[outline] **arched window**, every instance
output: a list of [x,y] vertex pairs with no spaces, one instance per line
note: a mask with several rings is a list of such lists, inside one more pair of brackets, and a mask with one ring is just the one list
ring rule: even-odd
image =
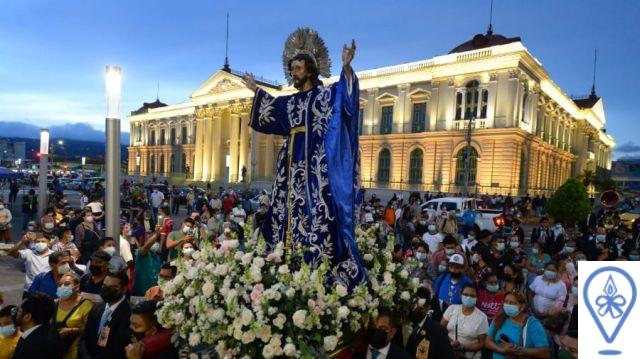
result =
[[171,173],[175,172],[175,168],[177,167],[175,163],[175,157],[172,153],[170,156],[170,171]]
[[377,181],[380,182],[385,182],[383,183],[389,182],[390,174],[390,170],[391,154],[388,149],[383,149],[379,154],[378,162],[378,166]]
[[165,164],[164,160],[165,160],[164,154],[161,154],[159,158],[160,159],[159,166],[159,172],[160,174],[164,174],[165,172]]
[[409,173],[409,183],[413,184],[417,184],[422,183],[423,161],[423,151],[420,149],[416,149],[411,152],[410,156]]
[[149,172],[150,174],[154,174],[155,172],[155,155],[151,154],[149,158]]
[[[463,185],[465,181],[465,163],[467,147],[465,146],[464,148],[460,149],[456,156],[456,184]],[[476,182],[477,166],[477,159],[478,155],[476,150],[471,146],[469,157],[469,184],[473,184]]]

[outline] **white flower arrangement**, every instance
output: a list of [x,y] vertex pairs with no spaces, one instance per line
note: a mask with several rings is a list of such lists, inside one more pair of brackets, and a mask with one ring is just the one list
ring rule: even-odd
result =
[[209,347],[209,355],[221,358],[263,357],[268,358],[283,356],[308,359],[325,356],[339,348],[346,332],[355,333],[363,329],[368,320],[376,316],[380,307],[408,312],[413,304],[419,281],[410,277],[412,262],[401,265],[392,262],[392,242],[383,248],[379,246],[371,229],[367,231],[357,228],[356,241],[367,271],[367,282],[349,290],[345,285],[330,281],[331,267],[327,260],[312,268],[298,257],[288,258],[281,242],[269,252],[263,237],[254,243],[250,238],[242,250],[236,239],[226,240],[218,249],[205,242],[191,261],[178,260],[179,275],[162,285],[165,298],[157,313],[160,323],[174,332],[173,340],[180,345]]

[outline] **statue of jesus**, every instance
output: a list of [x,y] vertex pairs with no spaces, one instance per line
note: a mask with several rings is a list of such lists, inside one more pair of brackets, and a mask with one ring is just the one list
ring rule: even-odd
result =
[[[294,51],[289,58],[284,56],[286,74],[298,92],[291,95],[274,97],[258,86],[251,74],[244,77],[245,85],[255,93],[249,125],[257,132],[287,137],[278,156],[270,206],[262,227],[262,234],[270,245],[284,241],[287,256],[296,248],[306,248],[303,260],[316,266],[324,257],[330,260],[334,280],[350,288],[364,281],[366,274],[355,241],[355,198],[360,185],[359,172],[358,120],[359,112],[359,89],[358,80],[351,66],[355,54],[356,46],[353,39],[350,47],[344,44],[342,51],[342,70],[339,81],[325,87],[319,77],[323,68],[328,69],[328,56],[324,60],[317,49]],[[317,36],[316,32],[310,29],[298,29],[305,35]]]

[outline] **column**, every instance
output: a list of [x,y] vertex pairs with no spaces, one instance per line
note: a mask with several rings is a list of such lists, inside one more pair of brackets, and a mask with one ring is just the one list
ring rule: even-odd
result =
[[406,130],[406,126],[407,118],[405,115],[406,102],[407,96],[406,97],[407,90],[409,86],[408,84],[397,85],[398,95],[398,99],[394,108],[394,126],[396,130],[392,133],[404,133]]
[[197,132],[193,134],[195,141],[195,162],[192,169],[194,175],[193,179],[197,181],[202,179],[203,156],[204,142],[204,132],[203,134],[204,119],[199,116],[203,115],[201,113],[196,119]]
[[248,178],[242,178],[242,170],[244,166],[248,175],[250,166],[249,159],[249,134],[250,129],[249,126],[249,114],[245,112],[240,114],[240,136],[239,155],[238,176],[238,181],[248,182]]
[[212,134],[211,157],[211,168],[209,180],[216,181],[220,180],[220,176],[221,158],[223,155],[221,152],[221,132],[222,118],[219,111],[213,115],[212,122],[212,129],[211,134]]
[[[365,133],[370,135],[374,134],[374,130],[377,119],[376,102],[377,89],[367,89],[367,104],[364,113],[365,129]],[[268,170],[266,174],[270,173]]]
[[204,134],[203,164],[202,181],[209,181],[212,172],[211,155],[211,147],[212,143],[213,133],[212,117],[211,108],[207,112],[203,126],[202,131]]
[[231,113],[230,118],[230,144],[229,153],[230,157],[229,166],[229,182],[233,183],[238,181],[238,176],[239,152],[238,145],[240,125],[240,115],[237,113]]
[[247,181],[253,182],[257,176],[258,170],[256,167],[258,164],[258,150],[259,142],[258,132],[252,129],[251,130],[251,138],[249,154],[248,165],[248,177]]
[[275,152],[274,139],[274,135],[264,135],[265,142],[264,161],[264,178],[270,178],[274,177],[275,172],[275,168],[274,163],[276,154]]

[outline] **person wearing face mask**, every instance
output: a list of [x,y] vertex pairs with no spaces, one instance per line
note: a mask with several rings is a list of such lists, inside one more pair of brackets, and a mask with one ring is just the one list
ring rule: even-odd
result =
[[104,279],[104,285],[100,293],[100,295],[104,302],[94,305],[88,317],[83,335],[81,341],[86,349],[89,356],[94,359],[126,358],[125,348],[130,342],[132,333],[130,327],[130,320],[131,312],[129,303],[125,296],[129,280],[125,273],[121,272],[111,273]]
[[193,243],[189,242],[184,242],[181,247],[182,259],[185,261],[191,261],[192,259],[192,255],[196,250]]
[[477,233],[475,229],[470,229],[468,232],[467,237],[462,240],[461,247],[465,254],[469,255],[471,254],[473,249],[478,242],[477,239]]
[[553,237],[551,229],[549,227],[549,221],[547,217],[543,217],[539,220],[540,225],[532,230],[531,237],[531,245],[537,242],[546,243],[547,240]]
[[[578,299],[579,297],[578,282],[577,276],[574,280],[571,292],[566,301],[566,305],[564,302],[556,301],[551,311],[554,315],[561,314],[565,320],[558,334],[554,339],[556,343],[561,349],[560,349],[558,358],[564,358],[577,357],[578,308]],[[563,351],[573,354],[572,356],[560,356]]]
[[40,273],[45,273],[51,270],[49,263],[49,256],[53,253],[49,248],[49,240],[45,237],[39,237],[34,240],[35,243],[33,249],[20,249],[21,247],[26,245],[32,241],[35,236],[35,233],[31,232],[32,235],[26,235],[9,250],[8,254],[24,261],[25,265],[25,281],[24,292],[27,293],[35,277]]
[[452,235],[448,234],[444,238],[442,242],[443,248],[435,252],[432,256],[432,265],[437,265],[440,261],[445,260],[447,261],[456,253],[464,256],[462,252],[457,249],[458,245],[457,241]]
[[108,273],[109,263],[111,258],[109,254],[101,250],[98,250],[91,255],[90,260],[89,271],[80,278],[80,291],[83,293],[98,295],[102,288],[104,279]]
[[505,293],[514,292],[519,292],[524,294],[526,289],[523,277],[523,271],[518,269],[521,268],[508,263],[503,269],[503,273],[501,282],[500,286]]
[[392,341],[399,328],[399,324],[397,320],[398,316],[386,310],[380,310],[377,317],[367,332],[366,337],[367,346],[365,351],[358,352],[352,357],[355,359],[390,359],[394,358],[401,359],[410,359],[409,355],[403,348]]
[[433,299],[431,293],[428,288],[420,287],[417,291],[416,296],[418,300],[411,313],[411,320],[414,325],[413,329],[406,343],[406,351],[412,357],[423,358],[453,359],[456,357],[448,336],[447,329],[441,325],[439,321],[443,318],[441,312],[431,310],[432,305],[438,306],[438,300],[434,296]]
[[159,324],[155,312],[157,308],[158,302],[154,301],[143,301],[138,303],[131,308],[130,325],[129,327],[135,340],[126,346],[125,349],[127,359],[142,359],[177,358],[179,352],[171,345],[171,330],[165,329]]
[[22,333],[19,340],[14,353],[11,359],[21,359],[50,358],[53,345],[49,333],[51,319],[54,311],[54,302],[47,294],[36,292],[27,296],[20,305],[16,314],[16,321],[19,326]]
[[84,299],[79,295],[80,279],[74,274],[68,273],[61,276],[57,290],[58,301],[56,302],[54,316],[54,327],[57,333],[53,337],[56,342],[55,348],[63,359],[74,359],[78,357],[78,353],[79,341],[87,321],[88,316],[94,304],[90,300]]
[[84,218],[83,222],[78,225],[75,229],[75,243],[81,253],[80,264],[86,264],[90,257],[99,247],[102,236],[102,232],[96,228],[93,214],[89,211],[85,211],[83,218]]
[[433,224],[428,224],[428,232],[424,233],[422,238],[423,242],[429,246],[429,253],[435,253],[440,249],[443,238],[442,234],[438,232],[437,227]]
[[544,273],[544,267],[552,260],[550,256],[543,252],[542,245],[539,241],[533,244],[531,251],[528,256],[525,266],[527,270],[527,286],[534,282],[536,277]]
[[559,256],[558,261],[559,265],[558,276],[558,280],[565,284],[568,292],[570,292],[572,287],[573,279],[577,274],[577,270],[573,261],[573,257],[565,254]]
[[15,320],[15,313],[18,307],[11,305],[4,307],[0,310],[0,359],[11,359],[14,353],[19,340],[21,336],[21,332]]
[[104,237],[100,242],[99,250],[104,251],[109,254],[111,258],[109,262],[108,270],[111,272],[114,272],[126,270],[128,266],[123,257],[116,253],[116,246],[114,238],[110,237]]
[[564,300],[567,294],[567,287],[558,278],[558,265],[554,262],[550,262],[545,267],[543,274],[537,277],[529,287],[530,291],[529,290],[530,303],[533,303],[533,313],[540,319],[548,317],[550,308],[556,300]]
[[505,239],[501,237],[494,236],[491,243],[491,253],[488,259],[487,265],[491,268],[492,272],[495,273],[501,274],[504,266],[505,265],[513,262],[513,255],[511,251],[507,251],[507,245]]
[[560,252],[563,248],[565,244],[566,240],[566,234],[562,222],[556,222],[552,228],[551,233],[553,235],[544,242],[544,251],[550,255],[554,256]]
[[461,292],[463,287],[467,284],[472,284],[473,282],[470,278],[463,274],[465,266],[465,261],[463,256],[459,254],[453,254],[448,262],[448,270],[446,273],[442,273],[437,277],[433,286],[435,296],[439,299],[440,309],[443,313],[448,305],[455,304],[461,304]]
[[181,247],[184,242],[188,242],[195,243],[195,238],[193,229],[195,228],[196,221],[189,217],[188,217],[183,220],[182,225],[176,230],[168,234],[166,242],[166,246],[169,251],[168,260],[170,261],[175,259],[181,256]]
[[501,312],[496,317],[489,327],[487,336],[485,342],[485,347],[492,352],[492,359],[505,359],[509,357],[544,358],[549,358],[549,344],[546,333],[542,324],[537,318],[527,315],[527,306],[526,298],[520,293],[507,293]]
[[177,274],[177,267],[168,263],[163,263],[160,269],[158,277],[158,285],[152,287],[147,290],[144,297],[148,300],[163,300],[163,294],[161,286],[168,281],[174,279]]
[[132,291],[132,295],[137,296],[143,296],[148,289],[156,285],[159,271],[162,263],[162,259],[160,253],[161,249],[159,241],[162,228],[161,226],[157,226],[156,234],[149,237],[145,245],[138,249],[135,262],[136,266],[134,273]]
[[12,216],[11,212],[5,205],[1,200],[0,203],[0,239],[6,244],[11,243],[11,226]]
[[507,244],[507,251],[506,249],[507,254],[511,259],[511,263],[516,265],[521,268],[524,267],[527,256],[526,252],[522,248],[522,242],[518,236],[512,235],[509,240]]
[[48,258],[51,270],[49,271],[40,273],[34,277],[33,281],[27,293],[41,292],[45,293],[54,299],[57,298],[57,291],[58,283],[62,275],[72,272],[70,264],[72,263],[72,259],[68,251],[61,251],[57,252],[53,252]]
[[492,273],[490,273],[485,276],[481,282],[481,288],[479,289],[478,302],[478,308],[487,315],[489,323],[492,322],[496,315],[500,312],[505,296],[505,291],[500,286],[497,276]]
[[[57,238],[55,235],[55,221],[53,215],[55,214],[52,212],[50,212],[41,218],[41,225],[42,235],[47,237],[53,243],[57,242]],[[53,211],[52,209],[49,210]]]
[[441,321],[441,325],[447,328],[448,334],[452,347],[456,352],[458,358],[480,359],[488,328],[488,320],[486,314],[476,307],[476,303],[478,299],[478,292],[475,285],[465,285],[462,291],[462,304],[449,306],[445,312]]
[[61,222],[58,228],[58,232],[57,236],[59,240],[50,247],[53,252],[66,250],[71,252],[72,251],[78,251],[77,246],[73,243],[74,239],[73,232],[69,226],[67,222]]

